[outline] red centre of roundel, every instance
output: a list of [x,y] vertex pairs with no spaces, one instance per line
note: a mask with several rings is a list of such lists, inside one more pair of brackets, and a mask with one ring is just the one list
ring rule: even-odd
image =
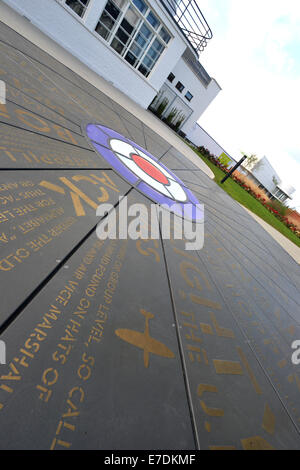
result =
[[147,174],[157,181],[165,185],[169,184],[169,182],[166,176],[157,168],[151,163],[139,155],[135,154],[131,156],[134,162]]

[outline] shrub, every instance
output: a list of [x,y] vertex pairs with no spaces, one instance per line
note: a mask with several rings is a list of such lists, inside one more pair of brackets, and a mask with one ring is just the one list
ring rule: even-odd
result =
[[177,121],[175,125],[175,129],[177,132],[185,119],[187,117],[180,112],[177,117]]
[[[232,179],[251,195],[255,198],[270,212],[291,230],[294,234],[300,238],[300,215],[295,211],[291,210],[283,204],[276,200],[270,200],[265,192],[256,185],[253,181],[243,174],[236,170],[231,176]],[[202,146],[198,146],[197,151],[214,163],[214,164],[225,172],[229,171],[216,157],[209,152],[209,150]],[[291,220],[292,217],[293,223]]]
[[156,114],[160,117],[166,108],[169,102],[167,98],[164,98],[160,104],[159,105],[156,111]]
[[174,107],[169,114],[166,119],[166,122],[169,124],[171,124],[173,120],[178,113],[178,112],[177,108]]
[[277,211],[282,217],[286,216],[287,212],[288,212],[288,208],[283,204],[280,201],[276,200],[271,200],[269,204],[274,211]]
[[248,177],[237,170],[236,170],[233,175],[234,175],[235,181],[240,180],[241,184],[241,185],[245,185],[249,188],[248,191],[249,193],[251,190],[251,194],[258,199],[259,199],[264,202],[269,202],[269,199],[267,195],[264,190],[261,189],[250,179]]

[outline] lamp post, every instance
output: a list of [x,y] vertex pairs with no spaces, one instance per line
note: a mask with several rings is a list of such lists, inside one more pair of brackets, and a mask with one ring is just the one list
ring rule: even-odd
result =
[[223,179],[221,182],[222,185],[234,172],[248,157],[245,154],[242,158],[230,171]]

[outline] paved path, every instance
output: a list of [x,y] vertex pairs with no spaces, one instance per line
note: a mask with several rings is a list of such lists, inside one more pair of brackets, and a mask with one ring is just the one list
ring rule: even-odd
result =
[[[1,248],[0,271],[1,280],[0,339],[6,343],[8,365],[0,365],[0,447],[4,449],[228,449],[299,449],[300,367],[293,365],[291,343],[300,338],[300,285],[299,266],[251,216],[225,193],[197,166],[174,146],[115,100],[2,23],[0,27],[1,78],[7,83],[7,105],[0,108],[0,244]],[[108,221],[95,216],[95,210],[100,203],[109,203],[119,212],[126,194],[129,204],[171,201],[171,195],[182,204],[196,197],[205,205],[205,237],[203,250],[185,251],[186,240],[99,240],[96,235],[97,223]],[[103,125],[94,129],[91,123]]]
[[273,238],[281,245],[282,249],[283,247],[295,261],[300,264],[300,248],[298,247],[292,242],[283,235],[277,230],[267,223],[265,221],[249,210],[245,208],[245,209]]
[[[186,157],[198,168],[199,168],[212,179],[214,179],[214,175],[210,168],[190,150],[175,133],[166,126],[162,125],[161,121],[150,112],[144,109],[115,87],[93,71],[93,64],[89,64],[89,67],[78,60],[71,54],[43,33],[37,28],[4,4],[0,6],[1,17],[3,22],[17,31],[23,36],[69,68],[130,112],[147,125]],[[300,264],[300,249],[283,236],[275,229],[251,212],[254,219]]]

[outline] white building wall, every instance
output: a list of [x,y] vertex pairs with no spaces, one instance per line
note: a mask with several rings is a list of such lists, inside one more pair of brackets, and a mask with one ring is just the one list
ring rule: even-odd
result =
[[[174,90],[176,94],[182,98],[183,100],[193,111],[189,118],[182,127],[182,132],[188,133],[193,125],[200,117],[220,91],[221,89],[217,82],[213,78],[207,87],[205,86],[183,58],[180,59],[172,70],[172,73],[176,76],[172,83],[167,82],[170,87]],[[179,80],[185,87],[181,94],[176,88],[176,85]],[[188,91],[193,95],[193,98],[190,102],[185,99],[185,95]]]
[[257,165],[253,167],[251,171],[254,177],[271,193],[275,192],[277,186],[272,179],[275,177],[278,185],[281,181],[280,178],[270,163],[267,157],[262,157],[259,161]]
[[231,159],[231,163],[229,164],[229,168],[233,166],[237,163],[212,137],[200,126],[196,122],[187,134],[187,138],[197,147],[202,146],[209,150],[211,154],[212,154],[218,158],[224,153]]
[[186,48],[187,44],[179,34],[175,26],[169,19],[155,0],[148,1],[174,37],[162,55],[148,78],[140,74],[107,44],[94,30],[103,9],[107,0],[91,0],[83,20],[69,8],[63,5],[57,0],[4,0],[7,4],[26,17],[37,27],[102,77],[113,84],[144,108],[147,108],[160,89],[175,64],[180,58]]
[[[165,25],[173,37],[157,64],[154,67],[148,79],[154,88],[159,91],[165,81],[175,65],[180,59],[185,50],[189,45],[187,40],[183,39],[183,35],[179,35],[178,29],[165,11],[165,10],[159,2],[155,0],[148,0],[149,3]],[[149,105],[152,100],[147,104]]]
[[278,188],[291,198],[292,198],[296,190],[294,187],[287,183],[282,183],[282,182],[278,184]]

